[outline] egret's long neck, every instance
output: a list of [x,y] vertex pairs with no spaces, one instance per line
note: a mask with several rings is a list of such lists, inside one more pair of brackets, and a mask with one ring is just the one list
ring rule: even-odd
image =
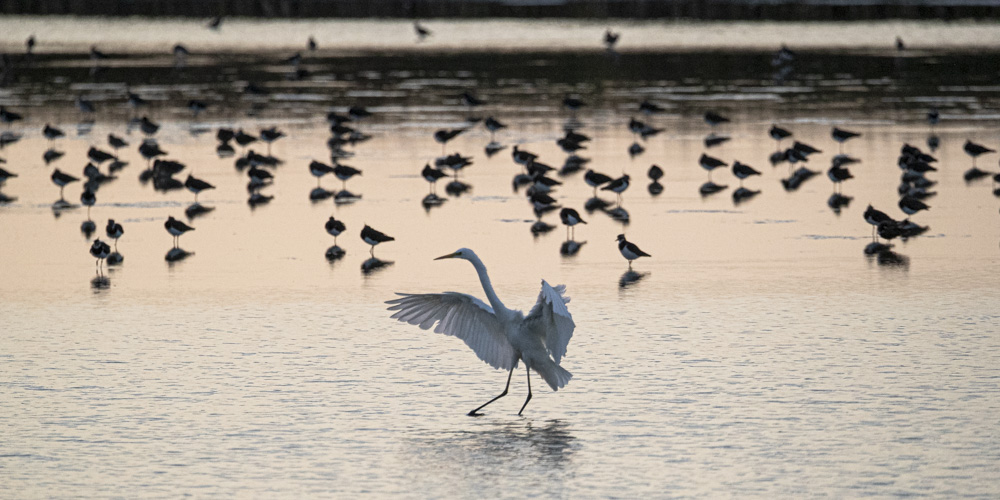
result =
[[468,259],[473,265],[477,272],[487,298],[495,313],[499,313],[506,310],[506,308],[495,293],[486,269],[485,266],[477,256],[473,255]]

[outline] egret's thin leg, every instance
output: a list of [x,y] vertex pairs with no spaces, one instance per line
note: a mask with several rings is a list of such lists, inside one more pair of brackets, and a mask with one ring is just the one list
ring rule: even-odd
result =
[[514,368],[512,368],[509,373],[508,380],[505,388],[502,393],[480,406],[475,409],[471,411],[466,415],[470,416],[480,416],[481,414],[477,412],[491,403],[504,396],[507,395]]
[[527,397],[521,409],[517,415],[520,416],[525,408],[532,397],[531,387],[530,382],[530,368],[526,367],[527,371],[528,393]]

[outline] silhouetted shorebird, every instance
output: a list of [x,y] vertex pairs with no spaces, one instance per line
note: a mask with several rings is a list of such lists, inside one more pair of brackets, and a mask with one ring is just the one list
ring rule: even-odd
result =
[[491,116],[484,119],[484,125],[486,129],[490,131],[491,137],[491,141],[493,141],[496,132],[505,128],[508,126]]
[[244,147],[258,140],[258,138],[245,132],[243,129],[238,129],[235,133],[233,137],[235,141],[239,146]]
[[778,150],[780,148],[780,144],[782,140],[791,137],[793,134],[789,131],[776,125],[772,124],[772,125],[768,132],[769,136],[776,141]]
[[618,247],[622,256],[627,259],[630,271],[632,267],[632,261],[642,257],[650,257],[650,254],[643,251],[635,244],[627,241],[623,233],[617,236]]
[[87,157],[92,161],[97,164],[101,164],[108,161],[115,159],[115,156],[105,151],[98,149],[94,147],[90,147],[87,152]]
[[60,200],[64,200],[63,189],[66,185],[70,183],[79,181],[79,178],[73,176],[68,174],[64,173],[57,168],[51,175],[50,177],[53,183],[60,187]]
[[177,248],[179,241],[179,236],[187,232],[195,229],[182,222],[175,219],[171,215],[164,224],[165,229],[174,237],[174,248]]
[[108,134],[108,144],[116,151],[129,145],[124,139],[113,134]]
[[842,154],[843,147],[843,143],[853,138],[858,137],[862,134],[834,127],[831,133],[832,138],[839,144],[840,151]]
[[96,194],[87,186],[82,193],[80,199],[82,205],[87,206],[87,217],[90,221],[90,210],[92,206],[96,204]]
[[854,177],[847,168],[838,165],[834,165],[827,171],[828,178],[834,183],[834,191],[837,192],[838,188],[842,186],[842,182]]
[[144,141],[138,148],[139,152],[147,161],[147,166],[151,160],[157,157],[166,155],[168,152],[163,151],[155,141]]
[[995,152],[995,150],[989,148],[971,141],[967,140],[963,147],[963,149],[968,155],[972,157],[973,161],[973,166],[976,166],[976,161],[977,157],[984,154],[991,153]]
[[757,175],[761,175],[761,172],[748,165],[742,163],[738,161],[734,161],[732,167],[732,171],[735,176],[740,180],[740,187],[743,187],[743,180],[751,176]]
[[639,106],[639,110],[643,113],[647,115],[658,114],[667,110],[659,105],[648,100],[644,100]]
[[11,111],[4,106],[0,106],[0,122],[7,124],[8,126],[14,122],[23,120],[23,116],[19,113]]
[[661,167],[655,164],[652,164],[647,173],[649,178],[653,181],[656,182],[663,177],[664,173]]
[[713,170],[717,168],[722,167],[728,166],[728,163],[724,162],[717,158],[709,156],[703,153],[699,159],[699,165],[707,171],[708,171],[708,179],[711,183],[711,175]]
[[346,225],[341,221],[336,220],[332,215],[325,224],[325,228],[326,232],[335,238],[334,245],[337,245],[336,240],[337,236],[346,230]]
[[[18,175],[14,173],[8,171],[0,167],[0,185],[2,185],[7,179],[12,178],[18,177]],[[0,163],[4,163],[1,160]]]
[[463,105],[471,108],[480,106],[485,104],[485,101],[479,98],[468,91],[464,91],[459,97],[462,104]]
[[108,222],[106,226],[106,236],[114,240],[114,248],[117,253],[117,242],[120,237],[124,234],[123,226],[119,223],[118,223],[113,219],[108,219]]
[[[572,241],[575,237],[575,225],[582,223],[582,224],[586,224],[586,223],[575,209],[569,208],[563,208],[560,212],[560,218],[562,223],[567,226],[567,239]],[[572,236],[569,235],[572,228]]]
[[538,155],[524,150],[520,150],[518,145],[515,145],[512,150],[512,157],[515,163],[523,166],[527,166],[531,162],[538,158]]
[[366,224],[360,233],[361,239],[371,246],[370,254],[373,259],[374,257],[374,247],[379,244],[385,242],[394,241],[394,238],[372,228]]
[[627,190],[630,184],[630,176],[626,174],[621,177],[613,180],[605,186],[600,189],[603,190],[607,190],[616,193],[619,207],[621,202],[621,196],[624,191]]
[[99,274],[101,271],[101,262],[110,255],[111,249],[109,245],[98,238],[93,243],[90,249],[90,254],[97,259],[95,265]]
[[808,144],[796,140],[793,144],[792,149],[806,156],[822,152],[822,151]]
[[714,127],[724,123],[729,123],[730,119],[712,111],[707,111],[704,115],[704,120],[710,127]]
[[585,173],[584,179],[586,183],[594,189],[593,196],[597,197],[597,188],[613,180],[610,176],[595,171],[591,169]]
[[222,16],[216,16],[210,20],[206,26],[213,30],[218,30],[222,24],[223,18]]
[[346,189],[346,181],[356,175],[362,175],[362,171],[352,167],[338,164],[333,167],[333,173],[336,177],[342,181],[342,186],[345,191]]
[[196,100],[189,100],[187,106],[191,113],[196,118],[203,112],[207,110],[208,106],[204,101]]
[[421,25],[419,21],[414,21],[413,26],[415,32],[418,38],[418,41],[422,41],[428,37],[432,35],[432,31]]
[[215,186],[203,180],[196,178],[189,174],[183,185],[195,195],[195,203],[198,203],[198,194],[203,191],[208,190],[215,189]]
[[563,106],[573,112],[575,112],[586,105],[583,101],[578,98],[567,96],[563,98],[562,104]]
[[430,194],[434,194],[437,180],[447,176],[447,174],[441,170],[430,166],[427,163],[421,172],[422,177],[430,184]]
[[603,43],[608,51],[614,50],[615,46],[618,42],[620,37],[620,33],[613,32],[609,27],[605,32],[603,39]]
[[908,215],[912,215],[922,210],[928,210],[930,207],[922,201],[915,197],[907,195],[899,199],[898,205],[901,210]]
[[317,187],[320,187],[320,182],[322,177],[326,175],[334,172],[334,168],[331,166],[318,161],[312,160],[308,167],[311,175],[315,176],[317,179]]
[[932,129],[940,120],[940,112],[936,109],[932,109],[927,112],[926,116],[927,122],[931,125]]
[[270,155],[271,153],[271,144],[286,135],[283,132],[277,129],[277,127],[272,127],[267,129],[262,129],[260,132],[260,140],[264,141],[267,145],[267,154]]
[[65,136],[65,133],[61,130],[48,124],[46,124],[43,129],[43,136],[51,142],[57,139]]
[[467,129],[461,128],[456,129],[441,129],[434,132],[433,136],[435,141],[442,145],[442,154],[446,153],[445,152],[445,144],[465,131]]

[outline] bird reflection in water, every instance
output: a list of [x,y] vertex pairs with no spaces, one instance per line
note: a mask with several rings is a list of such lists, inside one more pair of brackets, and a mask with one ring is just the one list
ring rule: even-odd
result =
[[737,206],[743,202],[749,201],[762,192],[759,190],[752,190],[744,187],[740,187],[735,190],[732,195],[734,205]]
[[450,195],[457,197],[471,190],[472,186],[469,184],[458,180],[454,180],[445,185],[445,191]]
[[573,455],[579,448],[569,423],[559,420],[550,420],[538,423],[525,419],[524,421],[490,422],[480,427],[443,434],[439,432],[427,432],[431,437],[413,439],[409,444],[413,455],[418,456],[428,469],[436,471],[458,469],[477,478],[487,480],[514,463],[547,474],[570,465]]
[[109,277],[103,275],[99,275],[94,277],[90,280],[90,284],[91,288],[95,291],[105,290],[110,288],[110,281]]
[[907,270],[909,266],[909,257],[892,251],[893,245],[891,244],[879,242],[870,242],[864,249],[864,253],[871,263],[873,259],[880,267],[897,268]]
[[87,240],[91,237],[96,230],[96,225],[93,221],[88,219],[81,224],[81,232]]
[[474,451],[491,455],[496,458],[503,458],[498,455],[511,454],[510,458],[522,458],[527,456],[547,465],[559,465],[570,459],[573,453],[575,437],[572,433],[568,423],[556,419],[545,422],[537,426],[530,420],[524,423],[498,423],[492,428],[479,432],[464,432],[472,441]]
[[876,261],[879,266],[908,270],[909,264],[909,257],[889,250],[876,253]]
[[170,249],[166,254],[165,259],[167,262],[172,264],[176,262],[182,261],[191,256],[195,253],[186,251],[178,247]]
[[620,277],[619,282],[619,288],[624,289],[637,283],[643,279],[650,275],[650,272],[637,272],[631,269],[629,269]]
[[828,206],[835,214],[840,215],[842,208],[848,207],[850,203],[853,199],[853,197],[844,195],[839,193],[833,193],[827,201]]
[[630,215],[627,210],[620,206],[616,206],[615,208],[605,211],[611,218],[619,222],[623,225],[628,225],[630,221]]
[[327,190],[321,187],[316,187],[311,190],[309,194],[309,200],[315,203],[321,201],[328,199],[336,194],[332,191]]
[[595,196],[590,198],[585,202],[584,206],[585,210],[589,213],[600,210],[602,211],[608,208],[613,203]]
[[190,222],[199,217],[207,214],[213,211],[216,207],[209,206],[205,206],[201,204],[196,202],[188,206],[185,210],[185,216]]
[[572,240],[568,240],[563,242],[560,248],[560,254],[564,256],[573,256],[577,254],[584,244],[588,243],[585,241],[579,242]]
[[394,261],[386,261],[373,257],[372,257],[362,262],[361,267],[362,273],[367,276],[394,264]]

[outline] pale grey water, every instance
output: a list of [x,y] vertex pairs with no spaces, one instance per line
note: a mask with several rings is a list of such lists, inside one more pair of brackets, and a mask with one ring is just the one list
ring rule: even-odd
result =
[[[48,145],[38,132],[47,120],[73,131],[72,95],[39,96],[29,84],[14,85],[2,96],[30,116],[13,127],[26,137],[0,152],[19,176],[2,187],[18,201],[0,207],[0,325],[0,495],[14,498],[341,497],[350,496],[438,497],[899,498],[995,498],[1000,494],[998,284],[1000,226],[989,180],[966,184],[960,177],[970,164],[960,147],[967,137],[996,147],[993,91],[909,83],[897,74],[878,81],[850,62],[810,63],[787,83],[691,76],[686,85],[606,79],[586,96],[601,103],[578,117],[594,141],[585,153],[597,170],[634,177],[624,199],[632,220],[626,227],[600,213],[588,214],[576,237],[588,242],[574,258],[559,255],[564,229],[532,238],[530,208],[509,186],[517,170],[507,150],[490,159],[481,154],[489,135],[477,127],[448,146],[476,158],[462,176],[474,190],[426,213],[419,203],[428,188],[416,172],[440,151],[430,133],[464,119],[453,93],[478,82],[497,104],[488,110],[513,126],[498,139],[521,142],[555,166],[565,157],[553,143],[567,117],[558,107],[565,83],[530,79],[485,85],[493,74],[460,57],[426,60],[449,65],[435,79],[392,79],[387,57],[370,59],[380,72],[363,81],[345,68],[334,90],[304,89],[255,119],[216,110],[204,125],[280,126],[291,134],[273,148],[281,159],[271,203],[252,210],[246,205],[245,176],[214,154],[214,134],[191,135],[182,112],[159,106],[161,146],[219,188],[200,197],[217,210],[191,222],[197,229],[180,240],[193,257],[171,265],[162,260],[171,243],[161,224],[168,214],[179,217],[192,198],[188,192],[157,193],[135,181],[143,163],[132,147],[122,155],[133,163],[99,191],[92,213],[100,235],[107,216],[122,220],[124,265],[108,268],[109,288],[92,288],[93,263],[78,225],[87,217],[81,208],[52,217],[56,191],[40,158]],[[501,391],[505,375],[478,361],[460,341],[391,321],[383,303],[397,292],[462,291],[483,296],[467,262],[430,260],[464,245],[481,254],[506,305],[529,308],[542,280],[567,284],[577,328],[563,364],[575,377],[555,394],[539,383],[523,417],[515,416],[527,391],[518,371],[509,394],[477,419],[464,414]],[[930,211],[913,217],[931,231],[896,247],[903,264],[886,265],[862,254],[871,230],[860,215],[869,201],[897,218],[895,158],[903,141],[922,146],[928,132],[921,115],[927,102],[942,106],[939,186]],[[388,101],[365,130],[374,135],[347,163],[365,171],[347,185],[364,198],[351,206],[307,200],[316,180],[305,169],[310,159],[326,160],[326,105],[344,106],[365,95]],[[865,133],[845,149],[863,160],[843,191],[856,199],[837,216],[826,205],[831,183],[821,175],[793,193],[779,187],[788,169],[766,164],[774,145],[764,133],[773,120],[786,125],[801,139],[825,150],[810,166],[823,171],[837,146],[828,138],[833,123]],[[712,177],[731,189],[704,199],[696,193],[706,174],[696,164],[707,128],[698,116],[708,106],[721,106],[736,118],[726,131],[735,139],[708,154],[748,162],[765,173],[747,182],[763,194],[736,206],[729,197],[736,180],[722,170]],[[624,152],[633,139],[624,126],[636,103],[645,96],[676,106],[653,123],[669,128],[633,160]],[[86,148],[125,128],[110,100],[91,134],[60,140],[68,155],[54,165],[78,176]],[[356,235],[365,222],[398,238],[375,251],[394,264],[367,275],[359,269],[367,251]],[[981,86],[995,70],[990,54],[919,55],[916,65],[958,57],[983,73],[948,77]],[[621,286],[626,266],[612,240],[622,230],[654,257],[635,262],[640,281]],[[332,212],[349,225],[339,242],[349,254],[331,265],[322,254],[333,243],[321,226]],[[559,203],[580,209],[591,193],[578,174],[558,190]],[[572,64],[544,54],[528,56],[535,66],[604,68],[599,55]],[[665,168],[665,193],[655,198],[646,191],[645,171],[652,162]],[[167,81],[133,85],[143,95],[183,95],[191,89]],[[724,54],[705,57],[710,67],[726,65]],[[996,172],[996,157],[985,156],[978,165]],[[80,185],[67,187],[66,199],[77,201]]]

